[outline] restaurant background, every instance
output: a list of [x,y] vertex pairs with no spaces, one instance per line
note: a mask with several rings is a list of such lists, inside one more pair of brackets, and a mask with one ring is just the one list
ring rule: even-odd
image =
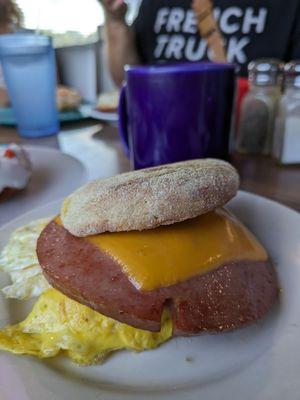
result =
[[[116,87],[109,72],[107,55],[104,11],[100,2],[96,0],[88,0],[83,3],[63,0],[37,2],[33,0],[18,0],[17,3],[22,11],[23,25],[27,33],[34,32],[51,35],[56,52],[57,70],[58,83],[77,90],[82,97],[82,104],[80,109],[60,114],[62,129],[56,140],[64,136],[64,131],[72,127],[72,119],[85,118],[80,122],[73,122],[74,128],[79,128],[80,124],[93,125],[93,120],[87,117],[96,117],[102,125],[101,130],[117,131],[116,126],[117,116],[107,113],[102,115],[90,106],[100,101],[99,94],[104,94],[104,98],[107,103],[106,93],[109,101],[116,101]],[[297,208],[298,198],[292,193],[296,191],[296,184],[289,184],[299,177],[294,166],[284,168],[279,166],[281,139],[277,140],[277,147],[276,151],[278,162],[268,156],[259,158],[250,153],[258,153],[271,154],[270,146],[266,151],[264,147],[252,141],[249,149],[243,145],[248,142],[243,139],[244,120],[251,122],[251,118],[241,116],[242,104],[251,93],[247,80],[239,79],[236,101],[235,114],[232,119],[231,142],[230,147],[232,151],[238,149],[243,155],[236,152],[231,157],[239,165],[242,176],[242,187],[254,189],[258,193],[277,198],[281,200],[286,196],[292,199],[290,204]],[[129,0],[128,4],[127,23],[131,24],[137,14],[140,2],[136,0]],[[2,129],[7,130],[13,122],[13,114],[0,110],[0,119],[4,125]],[[63,149],[81,159],[85,156],[74,150],[76,144],[69,139],[68,149]],[[94,168],[90,165],[92,176],[101,176],[102,171],[98,170],[97,175]],[[279,72],[277,85],[281,85],[283,72]],[[273,134],[276,112],[274,111],[271,132]],[[224,31],[224,18],[222,13],[220,22]],[[95,152],[93,159],[97,159],[95,149],[89,149],[88,153]],[[258,86],[258,97],[265,88]],[[261,60],[259,68],[265,68],[264,60]],[[265,170],[265,174],[259,174],[260,167]],[[248,111],[254,109],[246,106],[244,110]],[[265,183],[258,185],[257,178]],[[293,90],[295,103],[297,91]],[[258,20],[254,18],[253,23],[258,24]],[[6,140],[3,131],[2,142]],[[107,169],[102,162],[101,169]],[[276,96],[276,105],[280,97]],[[22,138],[23,143],[29,140]],[[293,145],[293,153],[297,152]],[[214,15],[220,20],[220,15]],[[275,184],[280,179],[280,185]],[[97,139],[101,140],[100,133]]]
[[[53,43],[57,50],[57,58],[60,78],[62,83],[75,88],[81,93],[85,100],[94,102],[97,98],[97,94],[102,91],[112,91],[115,87],[108,71],[104,40],[104,13],[101,4],[96,0],[87,0],[83,2],[76,2],[69,0],[45,0],[41,2],[34,0],[18,0],[17,3],[22,11],[24,19],[24,28],[35,31],[36,30],[53,38]],[[131,24],[138,10],[139,0],[128,0],[129,7],[127,19]]]

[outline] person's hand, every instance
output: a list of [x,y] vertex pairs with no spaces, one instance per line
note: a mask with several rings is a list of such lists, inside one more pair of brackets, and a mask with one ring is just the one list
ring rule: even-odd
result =
[[127,10],[127,4],[123,1],[125,0],[100,0],[104,8],[106,16],[108,20],[112,20],[120,22],[124,22],[125,21],[125,17]]
[[7,90],[5,88],[1,88],[0,86],[0,108],[9,106],[9,102],[10,103]]

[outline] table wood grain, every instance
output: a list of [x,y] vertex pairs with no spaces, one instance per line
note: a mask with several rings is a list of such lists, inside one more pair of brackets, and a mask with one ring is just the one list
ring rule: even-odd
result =
[[[126,171],[130,169],[130,165],[122,150],[120,142],[118,138],[117,128],[109,125],[100,125],[94,121],[90,120],[79,123],[64,125],[61,133],[58,137],[54,137],[39,139],[21,139],[18,135],[16,129],[0,126],[0,143],[17,142],[62,148],[62,150],[80,159],[88,168],[93,178],[98,177],[103,177]],[[300,211],[300,166],[282,166],[278,164],[271,158],[259,156],[249,156],[237,154],[233,154],[231,158],[232,164],[236,167],[240,174],[241,180],[241,189],[264,196],[279,202],[285,205]]]
[[231,162],[237,169],[240,175],[241,181],[241,189],[272,199],[297,210],[300,211],[300,166],[283,166],[279,164],[273,159],[269,157],[235,154],[231,156]]

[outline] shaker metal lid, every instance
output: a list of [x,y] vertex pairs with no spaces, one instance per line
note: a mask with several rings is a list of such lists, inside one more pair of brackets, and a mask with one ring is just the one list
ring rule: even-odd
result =
[[292,86],[300,87],[300,60],[293,60],[285,65],[284,72],[284,78],[285,84],[294,85]]
[[258,60],[251,61],[248,66],[249,78],[250,82],[259,85],[275,85],[281,82],[283,74],[284,64],[281,60],[277,59],[256,59]]

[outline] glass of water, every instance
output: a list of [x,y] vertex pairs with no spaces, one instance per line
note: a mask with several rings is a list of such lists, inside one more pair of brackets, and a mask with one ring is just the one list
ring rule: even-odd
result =
[[0,36],[0,59],[6,84],[20,135],[26,137],[41,137],[56,134],[59,130],[58,113],[56,105],[56,68],[54,50],[52,45],[51,38],[42,35],[25,33],[23,34],[9,34]]

